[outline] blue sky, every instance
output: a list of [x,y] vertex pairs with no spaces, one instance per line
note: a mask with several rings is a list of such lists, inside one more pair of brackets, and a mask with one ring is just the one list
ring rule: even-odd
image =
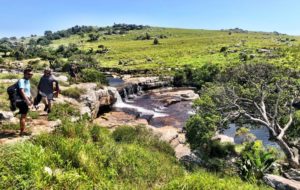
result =
[[146,25],[168,27],[210,29],[240,28],[258,31],[278,31],[284,33],[296,35],[300,35],[300,15],[299,11],[300,7],[300,0],[189,0],[91,0],[24,0],[0,0],[0,37],[6,37],[15,36],[19,37],[34,34],[41,35],[46,30],[51,30],[55,31],[67,28],[76,25],[89,25],[106,26],[115,23],[141,24]]

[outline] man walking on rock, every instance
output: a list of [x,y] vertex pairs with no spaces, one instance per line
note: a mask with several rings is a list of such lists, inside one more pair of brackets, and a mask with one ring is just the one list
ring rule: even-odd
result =
[[[51,69],[47,68],[44,70],[44,74],[41,78],[38,85],[38,92],[37,96],[34,101],[34,106],[37,106],[40,102],[42,98],[45,98],[45,107],[44,111],[45,111],[48,113],[52,112],[51,111],[51,101],[53,101],[53,98],[58,96],[59,90],[59,88],[58,81],[54,79],[51,73]],[[55,88],[54,86],[55,83]]]
[[27,132],[25,132],[26,121],[26,117],[29,110],[29,108],[32,104],[31,98],[30,79],[31,79],[33,74],[31,69],[25,69],[24,72],[24,77],[18,81],[18,84],[19,96],[16,100],[16,107],[19,108],[19,114],[21,114],[20,121],[20,135],[22,136],[27,134]]

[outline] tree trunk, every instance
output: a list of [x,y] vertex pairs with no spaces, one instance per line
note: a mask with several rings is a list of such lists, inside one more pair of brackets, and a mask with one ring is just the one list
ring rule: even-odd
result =
[[299,168],[300,167],[299,160],[299,154],[298,149],[294,149],[290,147],[289,146],[282,138],[278,137],[276,137],[276,139],[278,143],[284,152],[287,157],[288,161],[291,166],[295,168]]

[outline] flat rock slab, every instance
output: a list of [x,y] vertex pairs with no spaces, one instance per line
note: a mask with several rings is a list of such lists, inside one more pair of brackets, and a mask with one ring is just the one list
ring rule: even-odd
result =
[[101,116],[93,121],[95,123],[105,127],[112,128],[119,126],[130,125],[136,126],[139,125],[148,125],[148,124],[147,120],[143,119],[136,119],[136,117],[134,115],[128,114],[124,112],[113,111],[108,113],[107,113],[102,116]]
[[285,190],[300,190],[300,182],[293,180],[288,179],[283,177],[269,174],[267,174],[264,176],[264,180],[267,184],[276,189]]

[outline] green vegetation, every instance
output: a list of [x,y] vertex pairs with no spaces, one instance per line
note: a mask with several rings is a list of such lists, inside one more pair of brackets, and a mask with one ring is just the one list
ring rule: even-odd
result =
[[79,87],[72,87],[68,88],[66,90],[62,90],[61,93],[62,95],[70,97],[78,100],[80,97],[84,92],[84,90],[82,89],[77,88]]
[[65,103],[61,104],[56,104],[52,107],[51,112],[50,114],[49,112],[48,118],[51,122],[51,120],[64,119],[70,119],[71,116],[78,117],[79,115],[79,110],[73,106],[69,104]]
[[[76,124],[67,122],[58,130],[53,134],[47,134],[39,136],[31,142],[0,147],[0,189],[7,189],[11,187],[15,189],[46,189],[50,188],[59,189],[111,189],[115,188],[120,189],[151,189],[159,187],[174,178],[184,175],[184,170],[177,162],[175,158],[167,152],[162,149],[158,149],[156,145],[159,140],[148,132],[144,131],[145,135],[143,138],[139,136],[134,138],[139,138],[148,142],[147,146],[140,145],[143,141],[128,142],[124,143],[119,141],[116,143],[108,131],[96,125],[90,125],[85,121],[81,121]],[[5,159],[8,155],[11,159]]]
[[219,175],[215,175],[208,173],[204,171],[200,171],[193,174],[185,176],[184,178],[180,178],[172,181],[167,185],[162,189],[164,189],[168,190],[181,189],[191,189],[212,190],[229,190],[233,189],[238,190],[263,190],[272,189],[264,186],[258,186],[250,184],[244,182],[240,179],[236,177],[224,177]]
[[95,69],[90,69],[86,68],[88,69],[83,69],[81,74],[81,78],[82,82],[95,82],[99,84],[107,84],[106,78],[104,74],[100,72]]
[[0,146],[0,189],[7,189],[107,189],[181,189],[185,187],[188,189],[238,189],[250,189],[267,188],[249,184],[241,181],[240,179],[232,177],[223,177],[209,173],[204,171],[200,171],[194,174],[185,174],[183,167],[177,162],[174,156],[170,154],[171,147],[166,143],[161,142],[158,138],[152,135],[150,131],[142,127],[135,128],[123,127],[119,128],[112,134],[104,128],[90,124],[83,120],[75,124],[68,122],[64,122],[63,126],[51,134],[40,135],[30,142],[20,143],[13,145]]
[[[149,27],[143,26],[121,24],[117,24],[106,28],[86,26],[76,26],[66,30],[55,32],[49,31],[45,31],[45,36],[38,38],[32,38],[26,42],[28,46],[24,48],[21,43],[13,44],[8,38],[0,39],[0,52],[3,52],[4,63],[9,60],[31,59],[40,58],[41,62],[45,61],[50,63],[51,68],[59,70],[66,64],[70,63],[87,64],[82,61],[84,56],[91,56],[103,70],[110,68],[114,68],[117,70],[131,70],[133,71],[140,70],[158,74],[171,74],[175,71],[186,66],[193,68],[199,68],[206,64],[210,64],[217,65],[223,68],[229,66],[245,63],[253,62],[254,63],[267,62],[292,68],[299,68],[299,55],[300,45],[297,37],[290,36],[277,33],[251,32],[241,32],[238,30],[226,30],[220,31]],[[131,60],[125,64],[120,60]],[[153,45],[155,41],[160,45]],[[38,68],[45,63],[40,63]],[[34,60],[31,64],[37,64]]]
[[5,83],[1,83],[3,84],[0,84],[0,109],[5,111],[9,111],[10,109],[10,105],[7,92],[7,88],[12,84]]
[[[271,139],[277,142],[291,167],[295,167],[299,166],[298,153],[297,146],[293,143],[293,139],[300,136],[295,132],[299,130],[298,123],[299,95],[299,87],[298,71],[285,68],[269,64],[250,64],[246,63],[227,68],[215,75],[212,81],[208,81],[201,86],[200,91],[200,98],[194,101],[195,115],[189,118],[186,124],[187,140],[190,144],[192,149],[196,150],[200,150],[198,156],[205,160],[203,166],[210,169],[227,173],[225,166],[229,166],[227,157],[238,156],[239,162],[238,168],[232,167],[232,171],[238,169],[242,178],[253,182],[261,179],[266,172],[273,172],[269,170],[272,163],[280,158],[275,152],[264,148],[260,142],[253,142],[256,138],[252,135],[249,135],[249,131],[246,127],[258,127],[262,125],[269,130]],[[211,140],[214,134],[219,130],[226,129],[231,122],[243,127],[237,130],[236,135],[243,136],[245,142],[252,142],[252,143],[235,147],[225,144],[217,143]]]
[[241,161],[240,161],[239,165],[240,171],[240,175],[245,179],[249,181],[255,182],[257,180],[261,180],[266,172],[270,171],[270,169],[273,163],[276,159],[276,151],[271,149],[267,150],[265,150],[263,146],[261,141],[255,141],[255,142],[247,144],[242,153]]

